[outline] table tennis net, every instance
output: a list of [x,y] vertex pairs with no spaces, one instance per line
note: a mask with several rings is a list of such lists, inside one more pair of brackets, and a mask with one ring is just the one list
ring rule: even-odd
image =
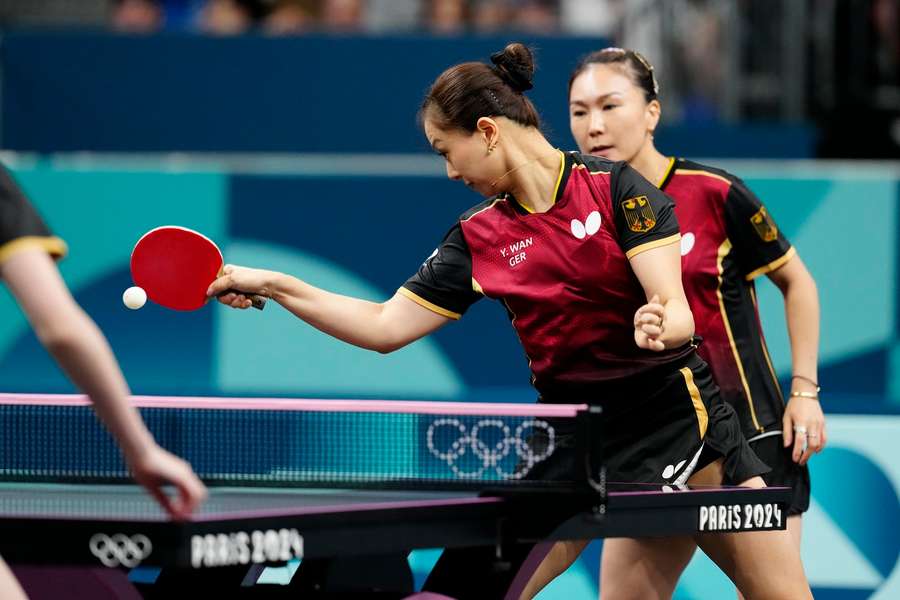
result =
[[[200,477],[211,484],[343,487],[428,487],[469,489],[489,486],[548,485],[543,475],[539,484],[532,477],[538,465],[545,466],[565,438],[559,431],[572,429],[573,417],[486,414],[442,414],[407,412],[379,412],[379,402],[371,401],[369,410],[302,410],[293,405],[286,409],[175,408],[139,407],[142,416],[160,445],[190,462]],[[33,481],[128,482],[129,473],[117,447],[88,405],[36,404],[0,403],[0,480]]]

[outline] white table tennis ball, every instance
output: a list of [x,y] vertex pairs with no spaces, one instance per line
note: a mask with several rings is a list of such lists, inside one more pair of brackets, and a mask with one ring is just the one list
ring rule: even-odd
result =
[[147,298],[145,290],[140,287],[134,286],[127,289],[123,294],[123,302],[128,309],[136,310],[142,308],[146,302]]

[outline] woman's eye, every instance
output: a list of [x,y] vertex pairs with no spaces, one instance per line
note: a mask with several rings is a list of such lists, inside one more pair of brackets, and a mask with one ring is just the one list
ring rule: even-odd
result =
[[610,104],[608,105],[604,105],[603,108],[604,111],[613,109],[618,107],[618,105],[614,105]]
[[581,110],[576,110],[578,111],[573,111],[572,114],[573,117],[581,117],[585,115],[586,113],[585,111]]

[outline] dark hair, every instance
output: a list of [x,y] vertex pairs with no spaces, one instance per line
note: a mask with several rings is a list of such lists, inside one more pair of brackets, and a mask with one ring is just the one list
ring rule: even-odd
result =
[[441,129],[460,129],[474,133],[479,118],[486,116],[504,116],[522,125],[540,128],[539,118],[535,106],[522,94],[533,87],[532,82],[535,66],[532,52],[522,43],[512,43],[490,57],[494,67],[480,62],[467,62],[449,68],[438,77],[427,93],[419,111],[420,125],[427,114]]
[[571,75],[569,81],[569,92],[571,93],[572,84],[577,77],[592,64],[614,64],[621,65],[626,74],[631,78],[632,82],[643,90],[646,102],[659,98],[659,86],[654,74],[654,70],[649,61],[636,51],[610,47],[589,54],[583,57]]

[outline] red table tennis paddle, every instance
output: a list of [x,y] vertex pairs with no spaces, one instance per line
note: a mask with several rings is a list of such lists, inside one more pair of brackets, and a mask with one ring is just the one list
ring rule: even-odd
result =
[[[131,273],[135,285],[144,289],[149,299],[166,308],[184,311],[200,309],[208,300],[206,293],[209,286],[221,273],[224,265],[223,255],[214,242],[205,236],[193,230],[177,226],[164,226],[150,230],[138,240],[131,254]],[[257,295],[244,294],[250,299],[254,308],[263,309],[267,299]],[[224,293],[243,293],[236,290],[229,290]]]

